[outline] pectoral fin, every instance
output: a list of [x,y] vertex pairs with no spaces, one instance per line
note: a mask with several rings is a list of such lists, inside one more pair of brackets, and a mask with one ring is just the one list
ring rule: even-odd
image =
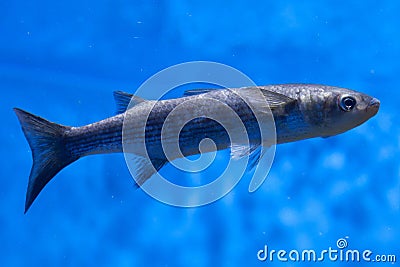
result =
[[190,96],[204,94],[215,90],[219,90],[217,89],[194,89],[192,90],[187,90],[185,91],[183,96]]
[[[259,92],[261,91],[265,99],[268,103],[271,109],[286,106],[291,106],[296,103],[297,100],[289,97],[282,94],[271,91],[266,89],[262,87],[244,87],[233,90],[238,90],[239,93],[245,93],[249,98],[253,97],[259,99],[260,97]],[[198,89],[188,90],[184,92],[184,96],[190,96],[203,94],[217,90],[224,90],[225,88],[219,89]]]
[[[273,110],[279,108],[285,108],[286,110],[291,108],[294,107],[297,102],[297,100],[284,95],[279,93],[264,89],[261,87],[248,87],[244,88],[238,89],[238,92],[245,95],[253,101],[267,101],[268,104],[270,109]],[[260,98],[260,91],[264,97],[264,99]]]
[[296,103],[297,100],[293,99],[282,94],[281,94],[266,90],[262,90],[262,92],[267,101],[270,106],[271,109],[276,107],[280,107],[285,106],[285,107],[290,106]]

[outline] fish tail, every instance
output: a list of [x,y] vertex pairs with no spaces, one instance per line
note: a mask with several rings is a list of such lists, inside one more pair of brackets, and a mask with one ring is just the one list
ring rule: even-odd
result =
[[78,159],[72,156],[65,147],[65,132],[71,128],[69,127],[50,122],[42,118],[17,108],[13,108],[20,122],[23,131],[32,151],[33,163],[31,171],[26,195],[25,214],[39,194],[49,181],[60,171],[65,167]]

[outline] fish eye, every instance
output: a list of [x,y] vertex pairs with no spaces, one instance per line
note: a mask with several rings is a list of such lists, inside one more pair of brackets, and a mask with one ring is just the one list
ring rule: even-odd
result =
[[355,107],[356,103],[356,102],[355,98],[351,97],[352,96],[344,95],[346,96],[342,96],[339,102],[339,105],[342,110],[346,111],[350,111]]

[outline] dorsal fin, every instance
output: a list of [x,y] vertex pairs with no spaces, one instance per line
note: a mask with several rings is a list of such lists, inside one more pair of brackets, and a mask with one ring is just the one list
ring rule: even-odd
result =
[[117,107],[117,114],[119,114],[124,113],[127,109],[130,103],[132,102],[131,107],[135,106],[138,104],[145,102],[146,100],[132,94],[127,93],[122,91],[115,91],[114,93],[114,97]]

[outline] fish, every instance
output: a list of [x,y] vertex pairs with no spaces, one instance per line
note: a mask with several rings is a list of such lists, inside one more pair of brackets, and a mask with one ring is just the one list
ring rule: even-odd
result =
[[[279,84],[275,85],[216,89],[196,89],[186,91],[182,97],[163,100],[146,100],[135,95],[119,91],[114,92],[114,97],[117,104],[117,114],[113,116],[91,124],[79,127],[66,126],[55,123],[18,108],[14,108],[24,134],[31,149],[33,161],[26,194],[25,209],[26,213],[45,186],[64,168],[83,157],[96,154],[120,153],[124,152],[123,141],[124,122],[128,117],[131,122],[126,130],[131,133],[129,141],[135,143],[136,139],[144,138],[150,163],[143,161],[145,157],[140,149],[130,151],[140,163],[134,178],[139,187],[171,160],[163,150],[161,134],[164,122],[173,110],[183,103],[191,103],[185,109],[180,111],[182,116],[196,115],[196,117],[184,126],[179,133],[179,145],[182,154],[175,154],[172,159],[201,153],[198,144],[205,138],[211,138],[216,145],[205,151],[231,149],[231,156],[239,158],[250,154],[253,166],[261,160],[260,147],[264,145],[253,108],[261,108],[267,104],[272,114],[276,133],[276,144],[288,143],[316,137],[328,137],[343,133],[362,124],[378,113],[380,105],[379,100],[366,94],[341,87],[313,84]],[[204,115],[204,106],[196,105],[205,99],[216,100],[227,105],[238,114],[248,134],[249,144],[232,144],[223,126]],[[206,109],[211,114],[220,112],[210,104]],[[145,126],[145,137],[136,129],[139,125]]]

